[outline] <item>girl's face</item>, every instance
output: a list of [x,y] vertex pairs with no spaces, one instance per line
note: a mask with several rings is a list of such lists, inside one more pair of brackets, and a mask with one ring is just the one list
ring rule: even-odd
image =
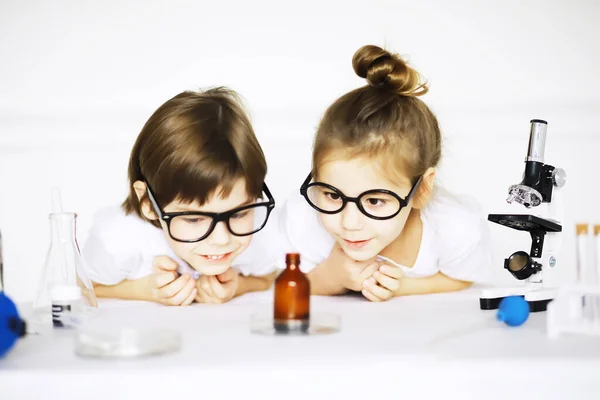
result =
[[[223,221],[219,222],[209,236],[197,243],[185,243],[173,240],[169,234],[165,221],[160,221],[170,246],[175,253],[192,267],[204,275],[217,275],[226,271],[232,263],[250,244],[252,236],[234,236]],[[220,187],[216,191],[212,198],[201,206],[196,202],[189,204],[180,202],[176,200],[164,207],[165,213],[187,211],[214,212],[224,212],[254,202],[256,199],[249,199],[244,180],[240,178],[227,198],[219,198]],[[189,224],[199,224],[196,217],[189,219]],[[245,213],[243,218],[248,218]]]
[[[412,207],[411,203],[405,207],[393,218],[385,220],[375,220],[362,213],[355,203],[348,202],[341,212],[334,214],[319,213],[319,218],[322,224],[349,257],[358,261],[364,261],[374,258],[386,247],[397,238],[403,229]],[[391,182],[382,176],[381,170],[373,159],[362,157],[350,159],[337,157],[327,159],[319,168],[317,180],[335,187],[347,197],[359,197],[362,193],[375,189],[382,189],[391,191],[404,199],[410,192],[412,186],[409,177],[400,177],[400,182]],[[393,207],[384,197],[366,195],[360,202],[366,210],[375,215],[388,207]],[[325,203],[339,201],[337,195],[325,192],[318,195],[320,200]]]

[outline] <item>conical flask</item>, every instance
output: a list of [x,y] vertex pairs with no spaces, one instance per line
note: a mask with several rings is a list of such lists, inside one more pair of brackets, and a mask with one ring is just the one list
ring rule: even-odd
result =
[[94,290],[88,275],[87,267],[80,251],[76,238],[76,220],[78,216],[74,213],[62,212],[49,214],[51,230],[51,243],[46,258],[42,278],[33,307],[35,314],[43,319],[52,319],[55,327],[66,325],[61,322],[61,317],[69,317],[69,325],[73,324],[98,306]]

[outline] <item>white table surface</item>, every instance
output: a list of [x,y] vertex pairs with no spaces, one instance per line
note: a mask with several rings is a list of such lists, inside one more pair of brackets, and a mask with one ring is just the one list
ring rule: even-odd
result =
[[[566,336],[553,340],[545,336],[546,313],[533,313],[522,327],[511,328],[494,320],[495,311],[480,311],[477,288],[456,293],[398,298],[385,303],[371,303],[358,297],[312,297],[311,313],[337,313],[342,319],[342,331],[331,335],[300,337],[274,337],[251,334],[248,326],[252,313],[271,310],[272,291],[250,294],[221,305],[194,305],[187,307],[166,307],[148,303],[101,300],[98,320],[114,326],[157,326],[179,329],[184,343],[180,352],[140,359],[114,360],[81,358],[74,353],[74,331],[56,330],[51,335],[34,335],[24,338],[0,363],[0,399],[103,399],[114,398],[175,399],[200,398],[217,395],[223,398],[416,398],[545,399],[600,399],[600,337]],[[474,325],[485,326],[480,329],[467,329]]]

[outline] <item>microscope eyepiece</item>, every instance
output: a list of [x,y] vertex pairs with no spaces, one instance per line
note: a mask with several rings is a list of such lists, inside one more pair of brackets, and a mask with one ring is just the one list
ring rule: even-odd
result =
[[544,163],[545,146],[546,142],[547,121],[539,119],[532,119],[530,122],[530,128],[529,145],[522,180],[519,184],[510,186],[506,201],[510,204],[514,201],[528,208],[536,207],[545,202],[550,203],[552,196],[553,186],[560,187],[564,186],[566,182],[566,174],[563,170]]
[[543,163],[544,159],[545,148],[547,127],[547,122],[543,120],[539,119],[532,119],[530,122],[530,134],[528,151],[526,161],[531,161]]

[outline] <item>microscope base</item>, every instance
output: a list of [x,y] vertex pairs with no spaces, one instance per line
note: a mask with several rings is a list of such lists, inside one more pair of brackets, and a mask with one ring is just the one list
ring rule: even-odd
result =
[[494,310],[498,308],[502,299],[509,296],[523,296],[530,306],[530,312],[537,312],[546,311],[548,303],[553,300],[556,295],[556,289],[550,288],[537,288],[525,286],[520,287],[492,288],[482,290],[480,298],[480,309],[485,310]]

